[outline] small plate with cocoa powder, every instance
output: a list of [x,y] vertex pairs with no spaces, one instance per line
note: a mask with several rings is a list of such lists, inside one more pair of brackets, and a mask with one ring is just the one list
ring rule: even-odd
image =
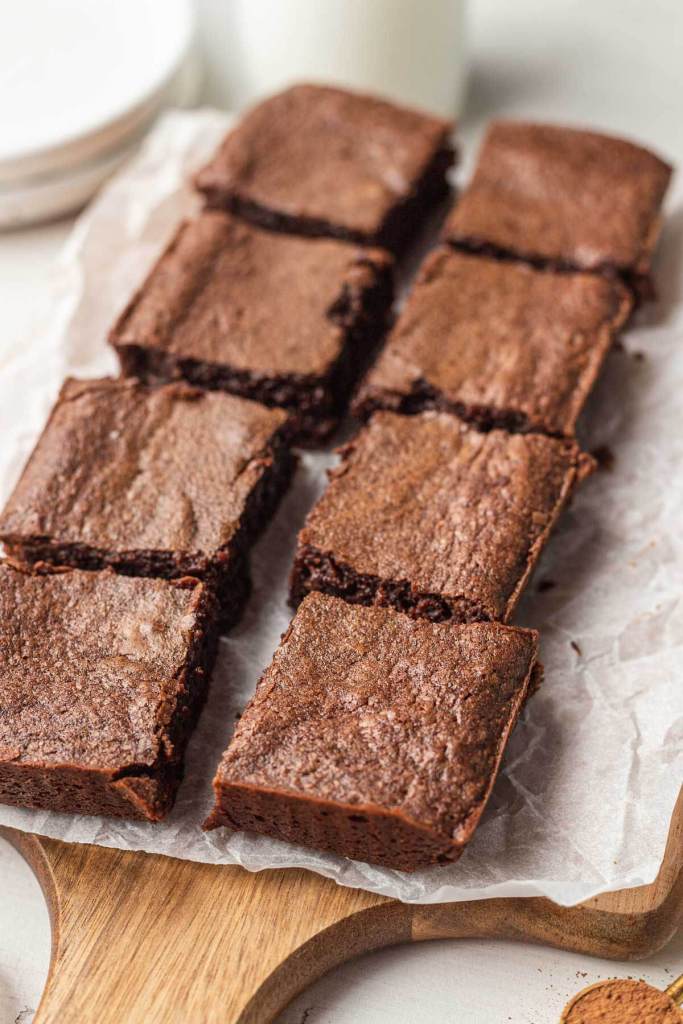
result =
[[567,1004],[560,1019],[560,1024],[683,1024],[683,1014],[678,1006],[683,1002],[683,974],[663,992],[642,980],[628,979],[612,979],[596,983],[582,990]]

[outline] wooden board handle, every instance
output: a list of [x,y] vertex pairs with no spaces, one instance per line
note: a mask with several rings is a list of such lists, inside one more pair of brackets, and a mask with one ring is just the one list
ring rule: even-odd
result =
[[265,871],[253,875],[239,868],[207,865],[97,847],[72,845],[8,830],[1,832],[23,853],[38,875],[49,905],[53,937],[52,960],[44,994],[34,1024],[268,1024],[292,998],[328,970],[354,956],[390,944],[436,938],[497,937],[539,942],[603,957],[622,959],[650,955],[676,932],[683,910],[682,804],[679,799],[661,872],[653,885],[604,896],[575,908],[563,908],[541,898],[500,899],[429,906],[406,905],[359,890],[349,889],[306,871]]
[[410,911],[401,904],[357,890],[345,889],[305,871],[269,871],[251,874],[239,868],[214,866],[90,846],[80,846],[8,831],[3,834],[21,851],[37,873],[49,905],[53,938],[52,959],[43,997],[35,1017],[35,1024],[201,1024],[207,1022],[265,1024],[296,994],[330,968],[363,951],[410,939]]

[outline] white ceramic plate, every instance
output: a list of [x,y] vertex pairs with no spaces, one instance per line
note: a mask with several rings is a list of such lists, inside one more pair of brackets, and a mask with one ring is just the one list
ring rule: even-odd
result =
[[191,0],[0,0],[0,182],[11,183],[76,167],[127,142],[159,104],[160,98],[187,54],[193,31]]

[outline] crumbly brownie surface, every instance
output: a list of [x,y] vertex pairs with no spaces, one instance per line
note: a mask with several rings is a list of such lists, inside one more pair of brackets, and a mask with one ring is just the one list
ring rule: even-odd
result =
[[591,132],[550,125],[500,121],[491,124],[482,147],[473,180],[456,205],[445,227],[445,238],[468,249],[496,252],[567,267],[594,270],[615,269],[629,275],[647,275],[659,228],[660,207],[670,179],[671,168],[656,155],[625,140]]
[[215,777],[216,807],[207,825],[252,830],[402,870],[456,860],[475,830],[491,790],[508,737],[525,698],[536,656],[537,633],[488,623],[457,626],[417,621],[390,610],[358,607],[315,593],[303,602],[243,716]]
[[508,620],[554,523],[588,460],[573,442],[535,434],[480,433],[450,414],[429,412],[409,417],[379,411],[344,450],[325,493],[310,513],[300,534],[291,582],[292,601],[296,604],[309,590],[321,590],[360,604],[391,605],[414,616],[461,621]]
[[173,379],[181,377],[205,387],[222,389],[292,411],[292,427],[303,435],[329,434],[359,372],[363,369],[386,324],[392,299],[392,262],[386,252],[362,249],[335,240],[291,237],[262,230],[222,212],[210,211],[183,225],[121,317],[109,337],[127,373],[145,378]]
[[447,194],[445,175],[454,157],[449,139],[452,123],[365,95],[329,87],[297,85],[251,109],[224,141],[209,164],[198,174],[197,185],[212,206],[228,208],[272,228],[312,235],[329,235],[354,241],[396,247],[410,234],[431,204]]
[[618,282],[589,273],[560,273],[538,270],[524,264],[466,255],[444,248],[428,257],[405,307],[373,369],[369,372],[353,408],[362,416],[379,407],[408,413],[431,407],[448,409],[483,428],[497,426],[512,430],[531,430],[570,436],[618,328],[624,323],[633,305],[628,290]]
[[137,575],[225,577],[228,592],[242,569],[246,550],[270,515],[288,481],[291,457],[279,440],[287,415],[231,395],[207,392],[181,382],[152,389],[133,379],[68,380],[64,385],[49,420],[0,519],[0,537],[12,554],[32,561],[43,560],[85,568],[111,567]]
[[173,581],[129,578],[112,572],[38,571],[1,563],[0,574],[0,802],[70,812],[158,820],[168,811],[181,776],[184,747],[204,698],[214,652],[213,601],[210,592],[196,580]]

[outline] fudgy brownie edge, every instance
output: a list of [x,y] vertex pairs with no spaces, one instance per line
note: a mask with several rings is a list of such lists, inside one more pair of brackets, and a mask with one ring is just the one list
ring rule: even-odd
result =
[[412,291],[379,356],[363,382],[351,408],[361,418],[382,407],[408,416],[431,408],[452,413],[481,430],[503,429],[509,432],[539,432],[555,437],[573,437],[579,416],[611,346],[632,309],[632,298],[623,284],[592,273],[560,274],[533,268],[518,261],[505,263],[468,255],[443,246],[433,250],[423,264]]
[[435,154],[410,195],[398,202],[388,215],[379,230],[370,234],[354,231],[332,222],[303,216],[291,215],[269,208],[238,194],[227,193],[217,187],[207,186],[201,188],[208,208],[218,210],[225,209],[268,230],[314,238],[328,237],[355,244],[385,248],[400,257],[430,213],[452,193],[446,175],[456,158],[456,152],[452,144],[444,144]]
[[355,604],[383,606],[436,622],[509,621],[549,535],[575,487],[593,469],[593,459],[581,452],[576,442],[535,433],[509,434],[499,430],[481,433],[447,413],[428,411],[408,417],[381,410],[339,452],[342,461],[329,472],[330,482],[302,526],[290,579],[290,599],[295,608],[310,591],[319,591]]
[[222,141],[209,163],[197,173],[195,184],[210,208],[226,210],[270,230],[305,237],[327,237],[363,245],[382,245],[400,253],[433,205],[450,191],[446,174],[456,155],[450,139],[454,126],[450,121],[367,94],[333,87],[302,83],[271,96],[245,112],[237,125]]
[[490,620],[482,606],[464,596],[455,598],[434,593],[423,593],[414,589],[408,580],[385,580],[377,576],[355,572],[351,566],[337,562],[331,552],[323,552],[311,545],[300,545],[296,553],[290,576],[290,604],[296,608],[308,593],[315,591],[340,598],[352,604],[371,606],[389,607],[415,618],[425,618],[433,622],[453,621],[460,624]]

